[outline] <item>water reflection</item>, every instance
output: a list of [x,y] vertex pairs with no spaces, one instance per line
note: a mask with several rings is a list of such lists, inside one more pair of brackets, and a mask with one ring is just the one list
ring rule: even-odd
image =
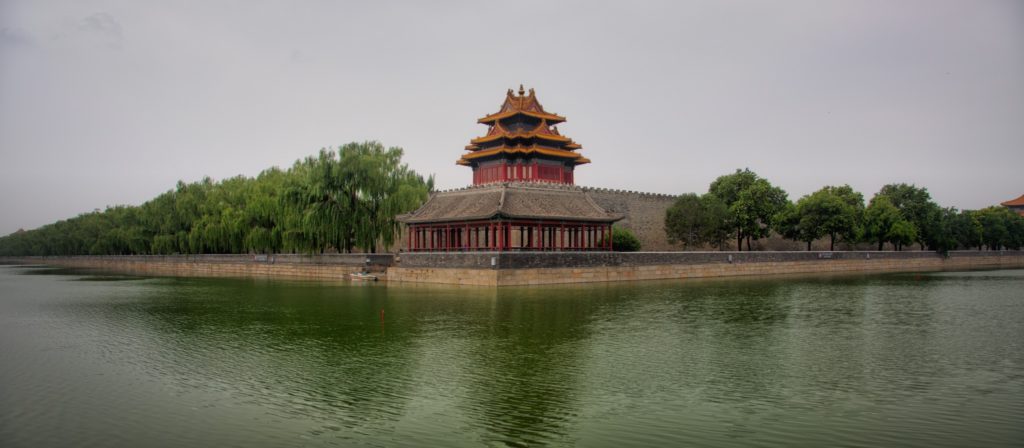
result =
[[[382,335],[377,311],[386,306],[386,291],[382,288],[341,289],[312,284],[242,280],[164,279],[165,287],[149,290],[142,308],[107,307],[107,325],[121,326],[128,321],[133,328],[126,333],[153,337],[131,362],[152,374],[168,379],[181,395],[213,390],[222,393],[211,397],[210,406],[227,396],[231,403],[255,406],[266,411],[266,419],[297,418],[315,421],[312,433],[379,426],[399,419],[407,403],[415,365],[409,361],[411,342],[417,334],[416,321],[394,326]],[[134,339],[123,343],[137,346],[141,341]]]
[[583,347],[589,335],[589,321],[600,303],[573,299],[580,290],[561,288],[546,291],[527,288],[499,290],[483,325],[469,335],[476,343],[468,349],[468,369],[474,373],[466,377],[468,383],[467,394],[461,406],[483,432],[483,442],[515,446],[528,446],[568,440],[570,432],[568,427],[578,412],[577,396]]
[[17,277],[0,268],[0,344],[5,360],[0,367],[0,438],[18,445],[46,445],[46,434],[58,434],[86,445],[120,440],[135,446],[159,439],[173,444],[441,446],[506,445],[823,445],[1000,445],[1020,438],[1013,425],[1024,415],[1024,358],[1015,341],[1024,340],[1024,303],[1018,295],[1024,275],[903,275],[773,280],[757,279],[606,284],[508,289],[173,278],[123,280],[63,271]]

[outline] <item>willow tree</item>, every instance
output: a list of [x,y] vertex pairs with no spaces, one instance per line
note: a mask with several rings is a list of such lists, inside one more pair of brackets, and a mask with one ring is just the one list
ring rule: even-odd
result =
[[311,157],[295,164],[291,171],[296,175],[286,190],[286,202],[302,217],[289,225],[286,231],[286,240],[304,247],[299,248],[311,251],[321,251],[331,248],[346,252],[359,248],[366,252],[375,252],[378,246],[391,246],[395,241],[400,228],[394,216],[413,210],[426,199],[431,181],[426,181],[401,162],[402,148],[386,148],[378,142],[344,144],[336,151],[323,149],[317,158]]
[[401,228],[395,216],[414,210],[428,197],[428,182],[401,162],[403,150],[397,147],[385,148],[380,142],[348,143],[339,149],[340,161],[343,171],[347,175],[346,192],[350,209],[355,210],[352,240],[353,245],[367,252],[375,252],[378,246],[389,247],[395,242]]
[[348,252],[358,248],[369,252],[395,244],[400,227],[394,216],[413,210],[426,199],[433,184],[432,177],[425,180],[401,162],[401,148],[386,148],[376,142],[346,144],[335,151],[324,149],[319,154],[298,161],[288,170],[270,168],[255,178],[238,176],[215,182],[209,178],[190,183],[178,182],[176,187],[139,206],[117,206],[82,214],[77,217],[0,238],[0,255],[161,254],[189,253],[304,252],[322,252],[331,249]]

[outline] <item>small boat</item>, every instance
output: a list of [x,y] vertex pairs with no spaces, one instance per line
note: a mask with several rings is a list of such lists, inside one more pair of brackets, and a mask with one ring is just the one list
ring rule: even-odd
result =
[[377,276],[366,272],[358,272],[354,273],[350,273],[350,277],[354,280],[375,281],[379,280]]

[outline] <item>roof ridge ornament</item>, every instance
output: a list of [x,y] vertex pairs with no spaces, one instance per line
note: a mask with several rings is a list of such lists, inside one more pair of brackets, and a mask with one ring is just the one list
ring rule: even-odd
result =
[[[520,84],[519,89],[519,96],[523,96],[526,92],[525,92],[523,84]],[[531,87],[531,94],[533,90]]]

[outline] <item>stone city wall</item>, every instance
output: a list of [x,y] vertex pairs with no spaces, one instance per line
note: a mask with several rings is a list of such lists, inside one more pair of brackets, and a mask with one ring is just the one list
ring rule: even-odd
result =
[[151,275],[241,277],[271,277],[317,279],[344,279],[351,273],[361,271],[369,265],[369,271],[382,273],[394,262],[391,254],[336,254],[314,255],[280,254],[263,255],[227,254],[222,255],[116,256],[23,257],[10,257],[0,258],[0,263],[11,264],[37,264],[64,267],[97,269]]
[[1024,267],[1024,253],[1017,251],[998,252],[968,251],[952,252],[949,257],[923,252],[734,252],[530,253],[404,254],[398,264],[388,270],[388,280],[394,281],[499,286],[641,280],[676,279],[735,276],[859,272],[926,271]]
[[633,232],[640,239],[642,251],[658,251],[681,250],[681,246],[669,243],[664,228],[664,222],[666,211],[678,197],[672,195],[588,187],[583,187],[594,200],[599,205],[607,211],[624,215],[623,219],[615,224]]

